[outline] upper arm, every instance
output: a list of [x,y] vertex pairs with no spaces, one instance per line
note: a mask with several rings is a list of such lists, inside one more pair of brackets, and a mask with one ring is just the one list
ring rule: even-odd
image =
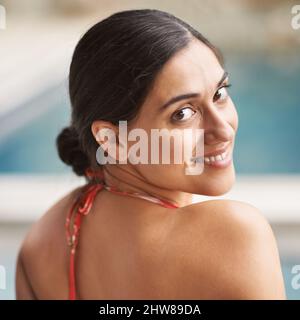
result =
[[[206,232],[202,235],[201,242],[206,241],[206,251],[205,258],[207,261],[207,267],[205,272],[210,282],[209,287],[215,288],[215,298],[222,299],[286,299],[283,279],[278,251],[276,241],[271,227],[265,218],[261,214],[258,209],[246,203],[235,201],[213,200],[208,206],[210,209],[208,215]],[[204,256],[200,254],[202,261]],[[194,269],[197,274],[197,266]],[[202,282],[197,285],[201,286]]]
[[224,233],[228,236],[228,240],[224,243],[232,248],[229,255],[224,258],[229,267],[225,274],[225,279],[221,275],[224,285],[225,297],[236,299],[286,299],[285,291],[278,250],[275,238],[272,229],[268,222],[261,214],[258,209],[250,205],[240,202],[235,202],[233,206],[229,206],[232,212],[227,222],[226,220],[227,229]]
[[23,259],[23,255],[22,248],[19,253],[17,258],[16,273],[16,283],[15,281],[16,287],[16,299],[19,300],[33,300],[37,299],[34,292],[26,271]]
[[15,286],[17,299],[45,299],[49,297],[55,297],[62,293],[59,292],[65,281],[65,253],[68,248],[65,239],[65,218],[72,201],[74,193],[80,188],[77,189],[60,200],[56,203],[31,226],[23,241],[22,245],[17,258]]

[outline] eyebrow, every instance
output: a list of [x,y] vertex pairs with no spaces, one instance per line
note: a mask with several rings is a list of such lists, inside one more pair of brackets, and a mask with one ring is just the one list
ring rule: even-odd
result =
[[[200,93],[186,93],[188,94],[184,94],[173,97],[170,99],[159,108],[160,111],[162,111],[172,104],[173,104],[179,101],[184,100],[191,98],[198,97],[200,96]],[[217,88],[221,85],[228,76],[228,72],[226,71],[225,71],[219,82],[217,84]]]

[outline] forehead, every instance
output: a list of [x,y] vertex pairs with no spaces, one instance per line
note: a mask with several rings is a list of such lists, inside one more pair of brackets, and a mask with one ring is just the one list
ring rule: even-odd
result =
[[195,39],[185,48],[178,52],[165,64],[155,80],[152,92],[151,91],[152,98],[159,99],[165,99],[182,93],[195,92],[203,92],[211,89],[215,90],[216,85],[223,75],[224,71],[213,51],[199,40]]

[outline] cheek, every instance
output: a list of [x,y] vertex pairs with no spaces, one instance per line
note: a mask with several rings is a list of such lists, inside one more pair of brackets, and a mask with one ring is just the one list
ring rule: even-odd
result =
[[232,127],[235,131],[237,131],[239,122],[238,115],[236,108],[231,99],[230,102],[230,103],[227,109],[228,111],[226,115],[227,120],[228,122]]
[[234,108],[234,127],[236,131],[238,129],[239,121],[238,114],[236,108]]

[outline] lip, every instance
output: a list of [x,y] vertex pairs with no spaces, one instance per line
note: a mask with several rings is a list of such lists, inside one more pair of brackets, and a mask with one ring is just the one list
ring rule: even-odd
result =
[[[221,168],[225,168],[229,166],[231,164],[232,160],[232,151],[230,147],[230,143],[228,143],[227,146],[209,153],[205,154],[205,156],[199,157],[197,157],[197,159],[203,161],[205,166],[208,167]],[[222,160],[220,160],[212,162],[208,162],[203,159],[206,157],[215,156],[220,154],[224,153],[225,153],[225,158]]]
[[231,150],[227,149],[225,159],[217,161],[211,162],[207,163],[209,162],[204,161],[205,166],[208,167],[220,168],[221,169],[228,167],[232,162],[232,154]]
[[227,151],[229,146],[229,143],[228,145],[222,148],[209,153],[204,154],[204,157],[215,156],[223,153]]

